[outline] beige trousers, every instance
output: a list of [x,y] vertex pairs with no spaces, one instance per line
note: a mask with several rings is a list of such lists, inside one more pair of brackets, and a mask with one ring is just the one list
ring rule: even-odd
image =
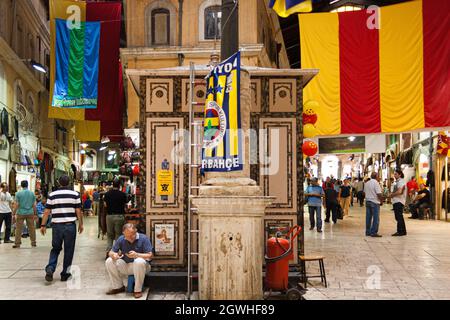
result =
[[36,245],[36,235],[34,218],[34,214],[26,215],[15,214],[16,219],[15,240],[15,245],[21,245],[21,239],[23,228],[24,222],[26,221],[31,242],[32,245]]
[[351,200],[351,197],[343,198],[341,197],[340,201],[340,205],[343,210],[343,214],[344,216],[348,216],[348,213]]
[[134,292],[141,292],[145,277],[146,273],[150,271],[151,267],[144,259],[140,258],[135,259],[133,263],[126,263],[123,259],[119,259],[115,261],[109,257],[105,263],[106,267],[111,283],[112,289],[117,289],[121,288],[129,275],[134,275],[135,279],[135,283]]

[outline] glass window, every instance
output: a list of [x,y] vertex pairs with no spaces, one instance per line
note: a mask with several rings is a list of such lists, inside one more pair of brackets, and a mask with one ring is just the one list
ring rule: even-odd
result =
[[152,45],[169,45],[170,41],[170,14],[169,10],[160,8],[158,9],[152,10],[151,16],[151,20],[152,26],[151,28],[152,32],[151,36],[152,42],[151,40]]
[[204,16],[204,31],[205,39],[210,39],[208,40],[220,39],[221,37],[221,7],[219,6],[210,6],[205,9]]

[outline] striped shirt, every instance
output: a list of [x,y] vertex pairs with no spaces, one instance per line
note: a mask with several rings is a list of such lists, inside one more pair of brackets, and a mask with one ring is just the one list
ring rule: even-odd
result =
[[77,208],[81,208],[81,202],[79,193],[72,190],[66,189],[60,189],[49,194],[46,205],[46,208],[51,210],[52,223],[62,223],[73,222],[77,220],[76,211]]

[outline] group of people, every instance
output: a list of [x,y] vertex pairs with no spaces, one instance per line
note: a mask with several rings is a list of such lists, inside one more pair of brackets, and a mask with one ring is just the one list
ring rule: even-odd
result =
[[[53,275],[56,269],[59,255],[64,248],[63,268],[60,274],[60,281],[66,281],[71,278],[70,268],[74,256],[77,231],[80,235],[84,229],[83,221],[82,202],[80,194],[71,188],[69,177],[64,175],[58,179],[60,187],[49,194],[47,199],[43,198],[29,190],[27,181],[21,182],[22,190],[16,193],[15,199],[9,194],[7,185],[3,182],[0,186],[0,229],[4,220],[6,224],[4,243],[10,243],[11,223],[14,217],[16,222],[15,241],[13,248],[20,248],[23,225],[26,223],[30,236],[32,247],[36,247],[36,234],[35,223],[37,222],[42,235],[45,236],[51,218],[52,236],[52,246],[48,263],[45,267],[45,281],[53,282]],[[125,206],[128,201],[126,194],[119,190],[121,181],[117,180],[113,182],[112,189],[105,193],[104,200],[107,211],[108,236],[105,266],[111,283],[111,289],[106,294],[116,294],[125,291],[124,283],[129,275],[134,275],[134,298],[142,298],[142,291],[145,275],[150,269],[150,262],[153,256],[153,249],[150,239],[144,234],[138,232],[134,224],[125,222]],[[78,228],[76,223],[78,219]]]
[[[5,222],[5,229],[3,243],[14,243],[13,248],[20,248],[21,242],[21,238],[25,238],[30,237],[32,247],[36,246],[36,230],[41,224],[42,218],[46,203],[46,198],[42,196],[38,191],[34,193],[28,189],[28,181],[25,180],[21,182],[21,190],[15,194],[15,198],[9,193],[8,186],[5,182],[0,184],[0,230]],[[47,227],[50,227],[51,223],[49,218]],[[15,241],[11,241],[11,236],[14,236]],[[13,232],[13,226],[15,227]]]
[[[420,184],[417,195],[413,195],[405,182],[402,170],[396,170],[394,174],[394,180],[391,190],[386,190],[387,186],[386,184],[382,187],[377,173],[373,172],[369,178],[351,180],[351,178],[346,178],[342,181],[332,179],[328,176],[320,187],[318,178],[313,178],[308,181],[308,186],[305,191],[305,201],[308,205],[310,224],[310,231],[317,227],[317,232],[322,232],[322,205],[326,210],[326,215],[325,222],[329,223],[331,218],[334,223],[337,223],[338,218],[343,218],[348,215],[349,207],[353,205],[353,198],[356,197],[360,206],[364,206],[364,199],[366,207],[366,236],[377,237],[382,237],[378,232],[380,217],[380,206],[385,202],[391,202],[397,223],[397,231],[391,236],[403,236],[407,235],[406,226],[403,215],[404,209],[407,202],[407,195],[409,194],[412,200],[409,207],[413,219],[419,219],[423,218],[423,213],[425,209],[429,207],[430,199],[430,193],[426,188],[424,184]],[[341,210],[342,217],[338,217]]]

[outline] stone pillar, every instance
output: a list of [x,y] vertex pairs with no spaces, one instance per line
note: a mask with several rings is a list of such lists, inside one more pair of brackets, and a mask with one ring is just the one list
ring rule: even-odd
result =
[[[273,197],[263,197],[261,189],[254,180],[250,179],[249,148],[248,140],[243,133],[244,170],[227,173],[207,173],[205,181],[200,187],[198,196],[192,197],[192,203],[198,209],[199,231],[199,299],[204,300],[218,300],[222,299],[233,300],[263,299],[262,271],[264,252],[264,222],[265,208],[273,201]],[[241,126],[244,133],[250,126],[250,77],[248,72],[241,69]]]

